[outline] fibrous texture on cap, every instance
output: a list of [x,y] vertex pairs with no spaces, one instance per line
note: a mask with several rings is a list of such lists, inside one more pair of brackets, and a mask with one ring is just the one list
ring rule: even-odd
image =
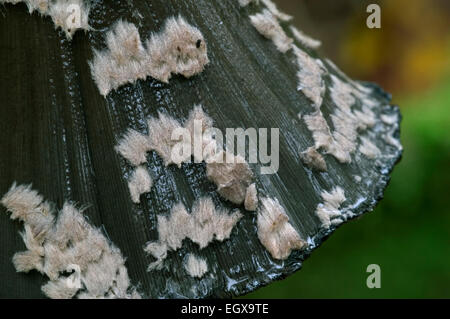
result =
[[403,148],[399,140],[394,136],[398,130],[399,126],[399,118],[398,114],[393,114],[395,115],[381,115],[380,117],[382,121],[390,127],[390,128],[387,133],[385,133],[383,137],[385,142],[390,145],[396,148],[397,149],[402,150]]
[[156,151],[160,155],[164,162],[166,166],[174,163],[181,166],[181,162],[175,161],[172,155],[172,149],[177,143],[181,141],[180,139],[172,139],[172,134],[176,129],[180,129],[182,127],[180,123],[174,118],[168,115],[159,112],[159,119],[151,118],[147,120],[149,132],[149,139],[150,149]]
[[106,39],[107,48],[102,51],[94,50],[94,58],[90,63],[91,72],[101,94],[105,96],[112,90],[114,90],[127,83],[133,83],[140,79],[144,80],[149,76],[167,84],[173,74],[180,74],[188,78],[203,71],[204,67],[209,63],[206,44],[202,34],[197,28],[191,25],[180,16],[167,19],[162,30],[158,33],[153,33],[149,39],[142,43],[137,27],[133,24],[122,20],[118,21],[107,34]]
[[130,128],[123,136],[119,141],[119,142],[115,149],[119,154],[130,162],[133,166],[137,166],[146,162],[146,153],[151,150],[150,143],[148,137]]
[[[315,143],[314,146],[315,151],[322,149],[324,152],[332,155],[342,163],[349,163],[352,161],[351,156],[357,148],[358,144],[358,138],[363,131],[373,127],[375,124],[375,115],[371,108],[377,106],[370,98],[368,94],[359,87],[351,83],[345,82],[336,76],[327,72],[323,71],[316,76],[322,81],[321,90],[316,92],[311,95],[316,100],[314,112],[303,116],[304,121],[308,128],[311,132]],[[320,108],[325,90],[324,77],[329,75],[332,85],[329,89],[335,108],[330,116],[333,124],[334,130],[332,131]],[[361,144],[360,150],[371,158],[375,158],[378,154],[367,137],[360,137]],[[306,53],[297,48],[297,56],[304,56],[303,62],[299,59],[298,63],[300,67],[310,65],[306,61],[314,61]],[[309,148],[303,155],[312,154],[313,149]],[[360,109],[354,108],[359,100],[362,105]],[[323,70],[323,64],[316,69]],[[312,163],[305,155],[303,158]],[[306,77],[302,77],[302,82]],[[320,165],[323,169],[324,165]]]
[[263,13],[258,13],[249,17],[252,24],[262,35],[268,39],[272,40],[275,45],[280,52],[284,53],[290,49],[293,41],[292,39],[288,37],[280,25],[276,17],[273,13],[266,9],[261,12]]
[[251,211],[256,211],[258,204],[258,195],[256,185],[257,184],[253,183],[247,188],[245,198],[244,205],[246,210]]
[[278,202],[276,199],[265,197],[261,199],[261,206],[258,211],[257,219],[258,233],[258,238],[265,248],[269,251],[273,258],[278,259],[286,259],[290,254],[292,250],[300,249],[307,245],[305,241],[301,239],[298,233],[295,229],[289,222],[289,218],[284,209]]
[[301,43],[305,46],[310,48],[315,49],[319,48],[321,45],[321,41],[312,38],[294,26],[290,26],[290,29],[295,39]]
[[305,164],[312,169],[314,169],[320,171],[327,171],[327,166],[325,160],[321,154],[319,153],[315,147],[310,147],[304,151],[300,153],[300,157],[302,160],[304,164]]
[[277,7],[275,3],[271,0],[260,0],[263,5],[276,17],[280,20],[283,21],[290,21],[293,17],[280,11]]
[[202,197],[195,201],[192,208],[191,213],[188,213],[183,204],[179,203],[174,205],[169,216],[158,215],[158,231],[159,237],[158,241],[148,243],[144,250],[158,260],[149,265],[149,270],[160,269],[163,267],[163,261],[167,257],[167,251],[175,251],[182,247],[182,243],[184,239],[190,239],[202,249],[208,246],[208,244],[214,240],[223,241],[229,237],[233,228],[243,215],[240,212],[236,211],[229,214],[228,210],[221,207],[217,208],[210,197]]
[[298,84],[297,89],[303,93],[307,98],[313,102],[313,104],[316,108],[320,108],[326,88],[324,79],[322,78],[325,72],[325,69],[321,61],[310,56],[306,52],[302,50],[298,47],[294,45],[293,48],[294,56],[295,54],[297,60],[298,70],[297,74]]
[[342,217],[342,212],[338,209],[341,205],[346,199],[344,191],[340,186],[336,186],[330,192],[322,191],[321,196],[323,200],[323,203],[321,203],[317,206],[316,213],[317,216],[320,220],[323,228],[329,228],[333,224],[338,224],[342,222],[341,215]]
[[135,203],[140,203],[140,195],[150,192],[153,183],[148,171],[146,167],[142,166],[138,166],[133,172],[128,184],[129,189],[132,200]]
[[[277,47],[279,51],[285,53],[293,47],[293,39],[288,37],[278,21],[285,22],[290,21],[293,17],[280,11],[275,4],[270,0],[261,0],[262,4],[266,7],[261,12],[250,16],[251,23],[259,32],[267,38],[272,40]],[[321,41],[312,38],[294,26],[292,24],[289,29],[295,39],[304,46],[315,50],[321,46]],[[240,5],[244,7],[253,2],[258,4],[259,0],[239,0]]]
[[[207,129],[212,127],[213,120],[203,111],[202,105],[194,105],[183,127],[179,121],[167,114],[159,112],[157,118],[151,117],[147,120],[148,130],[148,134],[142,134],[130,128],[119,141],[115,149],[123,157],[133,166],[137,166],[146,162],[146,153],[150,151],[155,151],[163,160],[165,165],[175,164],[180,166],[183,161],[190,161],[194,149],[193,145],[194,139],[194,125],[196,120],[200,127],[200,134],[204,133]],[[173,137],[174,130],[185,128],[189,134],[192,145],[189,146],[190,152],[185,157],[176,159],[172,156],[174,151],[173,149],[175,145],[182,141],[182,136]],[[199,137],[203,139],[203,134]],[[201,145],[202,147],[207,145]]]
[[[242,295],[298,270],[306,258],[353,212],[356,217],[371,209],[380,198],[395,162],[400,157],[399,128],[400,115],[385,92],[374,84],[351,81],[316,51],[317,42],[291,26],[287,16],[268,0],[99,1],[83,0],[91,5],[89,18],[92,29],[87,35],[75,34],[76,41],[69,43],[62,31],[55,32],[50,17],[41,18],[36,10],[31,17],[23,3],[14,7],[6,3],[6,19],[0,18],[0,69],[12,72],[0,72],[0,96],[10,97],[1,106],[0,127],[5,127],[5,136],[0,141],[0,189],[6,191],[12,178],[39,180],[42,189],[62,206],[65,198],[88,199],[93,207],[82,214],[93,218],[91,225],[107,227],[100,232],[107,237],[107,231],[126,257],[129,274],[139,279],[146,294],[155,298],[183,297],[194,298]],[[68,264],[61,254],[66,248],[53,244],[41,245],[39,236],[45,236],[47,227],[55,223],[28,213],[32,226],[23,226],[23,237],[27,247],[8,247],[19,271],[40,270],[53,278],[43,289],[48,296],[89,298],[96,297],[109,285],[114,266],[107,266],[113,258],[102,259],[103,249],[78,250],[77,264]],[[211,199],[215,210],[225,212],[221,220],[235,223],[231,217],[238,210],[243,216],[234,225],[228,239],[220,241],[228,233],[214,233],[211,242],[211,222],[195,223],[201,230],[190,233],[194,203],[205,197]],[[346,200],[337,209],[341,214],[330,218],[330,227],[324,227],[315,210],[323,203],[322,190],[330,193],[339,185],[345,192]],[[12,266],[3,274],[17,282],[9,286],[11,296],[38,296],[39,291],[21,289],[32,277],[25,274],[11,275]],[[202,277],[190,276],[187,254],[206,260],[208,270]],[[86,61],[92,61],[97,53],[101,59],[95,83]],[[191,30],[178,23],[178,15],[201,32],[204,40],[200,41]],[[268,39],[253,26],[249,17],[259,14],[270,18],[261,20],[261,29]],[[201,67],[201,56],[211,60],[200,74],[186,78]],[[165,260],[152,268],[162,270],[147,272],[148,264]],[[4,217],[5,239],[12,239]],[[233,148],[227,136],[232,130],[235,138]],[[177,21],[166,29],[166,24],[173,15]],[[101,265],[87,270],[92,259]],[[54,235],[61,238],[74,227]],[[142,250],[148,241],[149,256]],[[204,211],[212,211],[210,203],[205,205]],[[95,247],[93,235],[88,248]],[[182,29],[188,32],[181,37],[177,36]],[[48,218],[59,220],[56,212]],[[299,239],[307,243],[301,249]],[[226,132],[226,143],[220,136]],[[202,48],[207,43],[207,54]]]
[[239,155],[234,155],[225,151],[221,151],[211,162],[207,163],[207,177],[216,184],[218,193],[225,198],[236,204],[242,204],[246,197],[247,188],[249,187],[253,180],[253,174],[245,160]]
[[[176,164],[179,168],[183,162],[189,162],[194,157],[195,162],[206,162],[207,177],[217,185],[217,192],[224,198],[235,204],[242,204],[248,196],[250,208],[254,209],[257,198],[256,188],[247,196],[247,190],[254,178],[253,173],[245,159],[239,155],[235,155],[223,149],[207,131],[212,128],[213,121],[204,111],[201,105],[194,105],[183,125],[172,116],[159,112],[159,118],[152,117],[147,120],[148,128],[148,134],[143,134],[131,129],[126,132],[115,148],[117,152],[127,159],[130,164],[137,166],[146,162],[146,153],[153,150],[162,158],[165,165]],[[183,146],[186,136],[189,141],[189,151],[181,156],[176,156],[175,147]],[[137,204],[137,193],[130,188],[133,201]],[[144,192],[150,191],[147,183],[139,188]],[[176,135],[176,130],[184,129],[186,134]]]
[[[284,20],[277,14],[277,10],[271,5],[269,0],[263,1],[267,8],[260,13],[250,16],[251,23],[265,37],[272,40],[279,51],[285,53],[291,49],[295,56],[298,69],[297,75],[298,83],[297,88],[313,103],[314,112],[304,115],[303,118],[315,141],[315,145],[301,152],[299,156],[308,167],[321,171],[327,171],[325,159],[319,152],[320,148],[326,153],[333,155],[340,163],[350,163],[352,153],[358,149],[358,140],[360,144],[359,148],[360,152],[369,158],[374,159],[380,154],[373,143],[366,137],[358,138],[360,132],[375,126],[375,115],[371,108],[379,106],[370,96],[370,91],[358,83],[350,80],[345,75],[345,82],[333,74],[329,74],[327,69],[321,60],[313,57],[293,43],[293,39],[289,38],[277,20]],[[332,100],[337,107],[331,115],[334,129],[333,133],[322,112],[321,107],[326,90],[326,76],[330,79],[332,84],[329,88]],[[309,37],[293,26],[289,27],[295,39],[308,48],[316,48],[320,46],[320,42]],[[360,109],[352,109],[358,99],[362,105]],[[385,140],[395,140],[386,135]],[[337,68],[335,69],[340,75],[344,76]]]
[[[51,280],[41,287],[45,295],[51,298],[70,298],[74,297],[93,298],[140,298],[139,294],[130,283],[124,259],[119,249],[109,242],[100,230],[90,225],[79,210],[71,204],[66,203],[56,217],[50,205],[41,196],[29,186],[13,184],[10,190],[4,195],[1,202],[11,214],[11,219],[17,219],[23,222],[25,231],[21,236],[28,250],[16,253],[13,257],[13,262],[17,271],[22,272],[28,272],[34,269],[45,275]],[[70,276],[64,276],[65,272],[73,272]]]
[[186,257],[184,264],[185,269],[187,272],[191,277],[199,278],[203,277],[208,270],[208,266],[205,259],[199,257],[192,254],[188,254]]
[[361,143],[359,147],[359,151],[367,157],[371,159],[374,159],[380,156],[381,152],[377,146],[366,137],[360,137]]

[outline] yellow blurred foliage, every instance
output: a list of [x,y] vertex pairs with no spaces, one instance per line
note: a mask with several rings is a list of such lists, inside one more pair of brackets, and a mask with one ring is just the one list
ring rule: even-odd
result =
[[381,8],[382,29],[368,29],[364,23],[367,15],[364,11],[350,19],[348,31],[339,49],[340,57],[345,68],[358,77],[378,82],[391,91],[416,91],[427,88],[449,72],[450,40],[449,27],[450,11],[441,9],[440,0],[416,0],[412,1],[404,0],[385,0],[379,1]]

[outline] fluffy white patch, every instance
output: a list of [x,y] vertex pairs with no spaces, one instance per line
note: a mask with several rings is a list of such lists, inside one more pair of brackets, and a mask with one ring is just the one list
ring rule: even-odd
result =
[[315,144],[314,146],[316,149],[323,148],[328,151],[330,145],[333,143],[333,138],[329,127],[323,115],[320,110],[310,114],[303,116],[303,118],[308,128],[312,133]]
[[330,192],[322,191],[321,195],[324,202],[318,205],[316,209],[316,214],[321,222],[323,227],[328,229],[331,225],[342,222],[341,218],[340,220],[341,213],[339,209],[340,206],[346,199],[344,191],[341,187],[337,186]]
[[137,166],[141,164],[146,162],[146,153],[151,150],[151,146],[149,141],[148,136],[142,134],[132,129],[128,129],[128,130],[120,140],[118,144],[115,148],[115,150],[132,164],[132,165]]
[[256,211],[258,204],[258,198],[257,191],[255,183],[253,183],[247,188],[246,193],[244,204],[245,209],[249,211]]
[[373,126],[375,123],[375,114],[369,109],[367,105],[363,105],[362,111],[356,111],[352,112],[351,108],[356,102],[355,96],[357,96],[356,89],[350,84],[344,82],[332,74],[331,77],[333,84],[331,88],[331,97],[337,108],[331,117],[336,131],[332,134],[335,140],[334,153],[335,157],[340,157],[340,161],[351,162],[350,154],[355,151],[358,134],[358,130],[363,130]]
[[333,84],[330,90],[331,92],[331,98],[337,107],[331,116],[332,121],[335,128],[333,135],[335,142],[332,148],[333,155],[338,158],[342,162],[351,162],[350,154],[356,149],[357,132],[358,124],[357,120],[350,108],[355,104],[356,100],[352,93],[352,86],[349,84],[342,81],[334,75],[331,75],[332,82]]
[[205,66],[209,63],[206,44],[202,33],[188,23],[180,16],[168,18],[161,32],[154,34],[142,44],[137,28],[134,24],[119,20],[107,35],[107,48],[103,51],[94,51],[94,59],[90,62],[91,72],[101,94],[105,96],[111,91],[127,83],[133,83],[139,79],[145,79],[149,76],[167,84],[172,74],[180,74],[188,78],[203,71]]
[[403,148],[400,142],[394,135],[399,125],[399,119],[398,114],[387,115],[383,114],[379,117],[382,121],[382,122],[391,127],[383,134],[383,138],[386,143],[400,150],[404,149]]
[[253,173],[245,159],[238,155],[234,155],[225,151],[220,151],[212,161],[207,163],[207,177],[217,185],[217,191],[221,196],[235,204],[241,204],[245,201],[247,189],[253,181]]
[[183,204],[179,203],[174,205],[169,216],[158,215],[158,231],[159,237],[158,241],[148,243],[144,250],[158,260],[149,265],[148,271],[162,268],[164,259],[166,258],[169,250],[175,251],[182,247],[182,241],[187,238],[199,245],[200,249],[207,247],[209,243],[214,240],[223,241],[229,237],[233,228],[243,215],[238,211],[231,214],[224,208],[216,208],[210,197],[203,197],[194,202],[191,213],[187,212]]
[[280,25],[275,15],[267,9],[263,9],[262,13],[258,13],[250,16],[250,20],[252,24],[257,30],[261,34],[268,39],[273,41],[278,50],[283,53],[287,52],[292,46],[293,39],[289,38],[284,31]]
[[315,147],[310,147],[305,151],[301,153],[300,152],[300,157],[302,160],[304,164],[305,164],[312,169],[314,169],[320,171],[327,171],[327,166],[325,161],[322,155],[317,151]]
[[381,155],[381,152],[375,144],[370,141],[367,137],[360,137],[361,141],[361,143],[359,147],[359,151],[367,157],[371,159],[374,159]]
[[278,19],[282,21],[288,21],[292,20],[293,17],[284,13],[279,10],[275,4],[275,3],[270,0],[238,0],[241,7],[245,7],[251,3],[259,4],[260,2],[261,1],[270,13]]
[[388,132],[383,136],[386,143],[387,143],[392,146],[402,151],[403,147],[400,142],[395,136],[394,138],[395,129],[392,129],[392,130]]
[[140,203],[140,195],[150,192],[152,185],[152,180],[146,167],[142,166],[138,166],[140,167],[136,168],[131,177],[128,184],[129,189],[132,200],[135,203]]
[[[244,203],[247,191],[253,179],[253,174],[245,159],[223,150],[217,143],[213,136],[207,132],[213,126],[213,121],[203,110],[202,105],[195,104],[183,126],[171,116],[159,113],[159,118],[151,118],[147,121],[149,134],[144,135],[131,129],[122,137],[115,149],[134,166],[138,166],[146,161],[146,152],[154,149],[163,160],[165,165],[175,164],[180,167],[182,163],[190,160],[193,154],[195,162],[206,161],[207,177],[216,184],[218,193],[226,199],[236,204]],[[178,157],[174,156],[175,147],[185,142],[182,135],[172,139],[172,133],[178,128],[186,128],[191,138],[190,152]],[[195,144],[199,139],[201,143],[197,153]],[[198,132],[194,132],[197,123]],[[134,196],[133,201],[137,200]]]
[[321,41],[312,38],[294,26],[290,26],[291,31],[294,36],[294,38],[305,46],[310,48],[315,49],[319,48],[321,45]]
[[351,154],[357,149],[357,141],[360,131],[363,131],[374,126],[376,121],[374,113],[369,105],[363,105],[361,110],[351,110],[356,102],[356,98],[362,94],[350,83],[344,82],[337,77],[331,74],[332,85],[330,89],[332,101],[337,106],[330,116],[335,130],[331,131],[322,113],[318,107],[314,113],[304,116],[303,118],[308,128],[312,133],[315,143],[316,150],[321,148],[333,156],[342,163],[351,163]]
[[297,232],[289,222],[289,218],[285,212],[284,208],[277,202],[279,201],[265,197],[260,200],[262,204],[258,210],[257,220],[258,232],[258,238],[265,248],[269,251],[273,258],[278,259],[287,259],[292,250],[303,248],[306,243],[302,240]]
[[58,0],[54,2],[49,2],[50,5],[48,10],[48,14],[52,19],[55,25],[55,28],[61,28],[66,34],[67,38],[71,39],[75,32],[80,29],[87,31],[90,30],[89,21],[89,6],[85,4],[84,0]]
[[398,116],[397,114],[389,115],[382,114],[380,117],[380,118],[385,124],[390,125],[394,125],[398,123]]
[[54,222],[54,216],[51,208],[49,204],[43,200],[43,197],[34,190],[31,189],[31,185],[21,185],[17,186],[15,182],[8,192],[2,197],[1,204],[6,207],[11,214],[10,219],[18,219],[26,224],[32,233],[32,237],[41,240],[47,235]]
[[293,17],[280,11],[277,7],[273,1],[269,0],[260,0],[273,15],[282,21],[290,21]]
[[49,281],[41,287],[42,292],[48,297],[52,299],[70,299],[74,297],[80,288],[76,287],[77,286],[72,287],[67,278],[60,278],[53,281]]
[[192,277],[196,278],[200,278],[204,276],[204,275],[208,270],[208,266],[205,259],[196,256],[192,254],[188,254],[184,263],[184,267],[188,274]]
[[[101,231],[89,224],[80,211],[71,204],[65,203],[56,220],[49,204],[43,201],[42,196],[28,186],[14,184],[1,201],[11,215],[11,219],[18,219],[24,223],[25,232],[21,234],[28,251],[16,253],[12,259],[17,271],[26,272],[35,269],[48,276],[51,280],[42,286],[42,290],[49,298],[70,298],[83,295],[98,298],[139,298],[140,296],[130,284],[125,265],[125,261],[119,249],[107,240]],[[62,272],[76,270],[76,274],[65,277]]]
[[172,157],[172,148],[181,140],[173,140],[172,135],[173,131],[182,127],[180,123],[177,120],[170,116],[159,112],[159,119],[151,118],[147,120],[149,132],[149,142],[151,150],[155,150],[162,158],[166,166],[174,163],[180,167],[181,163],[175,163]]
[[365,130],[374,127],[376,123],[376,119],[375,114],[367,105],[363,105],[361,111],[355,110],[353,110],[353,113],[356,118],[357,124],[357,128],[360,130]]
[[297,75],[298,83],[298,90],[304,93],[306,97],[312,101],[317,110],[319,109],[322,103],[326,88],[325,82],[322,77],[325,75],[325,69],[322,64],[320,60],[317,60],[308,55],[308,54],[293,44],[293,51],[297,59],[298,69]]

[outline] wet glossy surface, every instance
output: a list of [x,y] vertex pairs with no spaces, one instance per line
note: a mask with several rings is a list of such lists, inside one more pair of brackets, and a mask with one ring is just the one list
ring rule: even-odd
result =
[[[101,227],[127,258],[127,264],[131,279],[147,297],[196,297],[240,295],[298,270],[304,260],[330,232],[319,231],[320,223],[315,214],[316,207],[321,201],[320,192],[338,185],[345,189],[347,199],[343,208],[358,215],[371,209],[382,196],[390,171],[400,155],[400,150],[386,144],[382,135],[392,129],[380,121],[368,134],[384,155],[376,160],[368,160],[356,151],[351,164],[342,164],[327,155],[328,172],[316,173],[302,165],[297,152],[313,144],[311,133],[296,114],[311,111],[310,102],[297,89],[295,58],[292,53],[281,54],[271,42],[261,37],[248,21],[248,14],[257,8],[240,8],[237,0],[153,1],[94,1],[90,15],[90,23],[94,30],[87,34],[77,33],[71,43],[65,39],[63,32],[54,30],[51,20],[35,14],[29,15],[24,5],[0,7],[0,194],[4,194],[13,182],[30,183],[46,198],[57,203],[60,208],[66,199],[89,207],[85,213],[94,225]],[[256,234],[256,212],[244,212],[244,217],[233,230],[230,240],[213,243],[202,250],[186,239],[181,250],[169,253],[164,270],[147,273],[147,265],[153,261],[142,249],[145,243],[157,239],[156,218],[157,214],[168,214],[174,202],[182,201],[188,208],[200,196],[211,195],[216,203],[245,210],[222,200],[215,191],[215,186],[207,180],[204,164],[183,164],[181,170],[174,166],[164,167],[161,158],[153,152],[148,153],[148,167],[155,181],[151,192],[141,197],[141,205],[132,204],[126,180],[133,168],[113,150],[117,141],[129,126],[146,133],[146,118],[161,111],[184,121],[195,103],[201,103],[220,129],[231,127],[280,128],[280,167],[278,174],[259,176],[257,184],[262,193],[278,199],[289,215],[291,222],[303,238],[308,239],[309,247],[306,251],[295,252],[285,261],[274,261],[259,241]],[[118,19],[123,18],[138,25],[143,41],[153,32],[159,31],[166,17],[182,14],[187,21],[201,30],[207,42],[210,63],[202,74],[189,79],[179,76],[173,77],[168,85],[152,79],[124,86],[102,98],[91,78],[88,62],[92,57],[92,48],[102,49],[104,45],[103,33]],[[47,279],[35,272],[28,274],[16,273],[11,261],[14,253],[25,249],[19,233],[21,225],[8,219],[2,206],[0,217],[1,297],[41,297],[40,287]],[[188,252],[205,257],[210,271],[201,279],[190,278],[182,266],[183,259]],[[374,97],[383,105],[389,105],[389,97],[376,87]],[[328,115],[333,107],[328,90],[321,110]],[[396,107],[379,107],[377,116],[399,112]],[[362,176],[361,183],[355,183],[354,175]]]

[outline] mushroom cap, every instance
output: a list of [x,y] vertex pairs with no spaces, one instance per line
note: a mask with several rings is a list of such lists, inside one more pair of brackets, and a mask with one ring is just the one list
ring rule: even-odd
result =
[[[302,68],[294,51],[280,52],[271,40],[261,35],[251,23],[249,16],[266,8],[263,3],[241,8],[238,1],[185,0],[180,4],[170,4],[164,0],[143,1],[100,1],[93,2],[89,16],[90,32],[76,32],[71,41],[60,31],[55,31],[51,20],[30,14],[20,6],[7,5],[5,17],[0,20],[0,70],[9,70],[0,72],[0,128],[0,194],[5,193],[13,182],[32,184],[47,199],[61,205],[68,200],[88,206],[84,214],[93,225],[101,227],[126,258],[126,264],[131,281],[149,298],[185,297],[194,298],[239,296],[291,274],[301,268],[303,261],[342,223],[372,210],[383,195],[391,171],[400,158],[399,125],[401,118],[398,107],[390,105],[390,96],[375,84],[353,81],[344,75],[331,63],[297,40],[292,43],[314,61],[320,61],[325,89],[320,109],[331,131],[338,130],[333,118],[338,107],[332,96],[333,78],[354,89],[350,94],[355,100],[349,109],[362,126],[352,131],[356,134],[354,150],[348,152],[349,161],[343,162],[333,155],[333,148],[318,147],[310,163],[319,162],[322,169],[318,170],[302,160],[304,152],[316,144],[314,133],[303,119],[317,111],[317,107],[299,86],[299,72]],[[127,183],[135,168],[115,151],[116,144],[129,128],[148,135],[147,119],[164,114],[184,123],[196,104],[201,104],[205,112],[214,122],[214,126],[224,132],[226,128],[267,128],[270,141],[271,128],[279,129],[279,167],[275,174],[261,174],[262,163],[250,164],[259,196],[276,200],[286,214],[281,220],[290,224],[304,242],[281,259],[276,259],[258,239],[257,212],[246,211],[244,206],[225,199],[208,177],[206,163],[187,163],[167,165],[155,150],[147,152],[145,164],[153,181],[150,192],[141,195],[139,203],[133,203]],[[88,62],[93,58],[93,49],[105,49],[105,31],[121,19],[134,23],[138,27],[142,41],[160,31],[166,18],[179,15],[200,30],[207,46],[209,63],[202,72],[191,77],[174,74],[167,84],[150,77],[120,86],[103,97],[92,78]],[[242,218],[237,222],[228,239],[214,241],[202,249],[190,239],[185,239],[180,249],[168,252],[163,269],[147,272],[147,265],[155,261],[142,250],[146,242],[158,240],[158,216],[168,216],[173,206],[181,202],[189,211],[196,199],[210,197],[218,209],[242,212]],[[0,294],[12,297],[40,297],[40,285],[47,280],[37,274],[19,275],[11,265],[10,256],[24,249],[13,223],[1,213],[0,226],[2,256],[9,256],[1,259],[2,279],[15,284],[3,285]],[[209,271],[200,278],[189,276],[182,264],[187,254],[193,254],[206,261]],[[368,107],[376,120],[370,126],[357,115]],[[331,195],[337,186],[345,192],[345,199],[336,206]],[[336,146],[351,137],[335,134]],[[283,21],[283,29],[292,38],[292,33]]]

